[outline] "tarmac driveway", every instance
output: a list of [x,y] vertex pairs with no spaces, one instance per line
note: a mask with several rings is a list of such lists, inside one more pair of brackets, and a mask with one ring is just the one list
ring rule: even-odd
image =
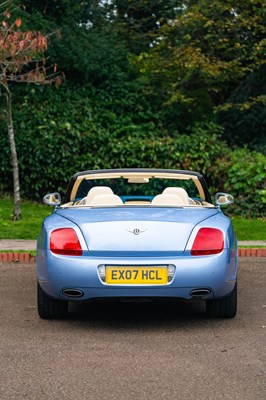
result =
[[69,319],[61,321],[47,321],[39,319],[36,309],[36,277],[34,265],[0,264],[1,311],[0,318],[0,400],[24,399],[37,400],[77,399],[98,400],[106,399],[129,400],[219,399],[246,400],[261,399],[266,397],[265,376],[266,292],[266,260],[249,258],[240,260],[239,281],[239,312],[234,320],[213,320],[205,318],[203,305],[196,303],[158,303],[136,304],[130,303],[90,304],[80,307],[73,307]]

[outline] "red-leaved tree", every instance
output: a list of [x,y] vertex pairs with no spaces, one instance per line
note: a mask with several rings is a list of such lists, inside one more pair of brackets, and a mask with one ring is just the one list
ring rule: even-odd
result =
[[36,31],[21,31],[22,22],[21,18],[12,19],[11,12],[7,9],[1,14],[0,27],[0,85],[4,91],[6,98],[6,120],[12,158],[13,174],[14,200],[13,220],[19,220],[21,217],[21,205],[20,194],[19,171],[12,115],[12,82],[18,83],[19,82],[41,84],[46,84],[55,82],[60,85],[61,80],[56,71],[56,66],[50,67],[46,67],[45,62],[45,52],[47,48],[48,36]]

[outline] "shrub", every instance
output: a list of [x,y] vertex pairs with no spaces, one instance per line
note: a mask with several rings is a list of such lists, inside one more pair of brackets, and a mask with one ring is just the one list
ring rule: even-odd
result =
[[236,214],[251,217],[265,217],[266,203],[266,157],[262,154],[254,151],[250,151],[246,148],[242,148],[230,152],[230,164],[227,169],[226,174],[225,189],[230,192],[235,196],[235,203],[233,207],[233,212]]
[[[135,100],[122,98],[119,104],[114,107],[112,97],[107,93],[96,93],[88,87],[74,91],[75,88],[66,86],[56,91],[50,90],[35,89],[29,94],[18,96],[21,101],[14,106],[14,116],[22,195],[31,199],[36,199],[41,197],[48,191],[57,189],[64,192],[72,174],[80,170],[104,168],[140,167],[161,168],[177,168],[194,169],[205,173],[218,156],[221,150],[221,145],[217,138],[220,128],[212,124],[203,124],[193,128],[188,134],[171,136],[156,125],[156,117],[151,118],[150,111],[139,103],[139,109],[134,110]],[[2,156],[0,160],[1,178],[1,189],[12,193],[12,172],[10,152],[4,119],[1,122],[0,136],[2,147]]]
[[[260,153],[252,152],[245,148],[232,150],[221,140],[221,128],[213,123],[198,123],[193,127],[187,128],[186,133],[168,132],[156,124],[156,116],[151,117],[151,111],[139,103],[140,108],[133,112],[135,100],[122,98],[119,104],[114,107],[112,97],[102,92],[100,101],[98,94],[86,88],[76,91],[71,88],[65,87],[55,92],[47,90],[35,89],[32,97],[24,95],[22,103],[16,105],[14,114],[22,196],[29,199],[40,200],[46,192],[58,190],[63,194],[73,173],[82,170],[105,168],[127,168],[140,167],[196,170],[204,174],[213,194],[217,191],[229,191],[235,198],[235,205],[229,208],[235,213],[253,217],[262,216],[265,205],[265,156]],[[4,119],[0,123],[1,156],[0,161],[1,179],[0,190],[12,193],[12,169],[9,145]]]

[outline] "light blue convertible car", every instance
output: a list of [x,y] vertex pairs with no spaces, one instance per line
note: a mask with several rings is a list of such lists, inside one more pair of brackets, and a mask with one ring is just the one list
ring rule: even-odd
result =
[[117,169],[115,170],[93,170],[76,173],[71,180],[62,205],[60,193],[49,193],[44,198],[45,203],[55,207],[53,213],[44,220],[37,244],[38,306],[38,311],[41,318],[59,318],[67,315],[69,302],[86,302],[99,299],[142,300],[163,298],[190,299],[205,300],[207,316],[219,318],[231,318],[235,316],[237,308],[237,241],[230,219],[222,213],[221,206],[227,205],[233,202],[233,197],[225,193],[217,193],[213,205],[204,179],[200,173],[190,171],[153,169]]

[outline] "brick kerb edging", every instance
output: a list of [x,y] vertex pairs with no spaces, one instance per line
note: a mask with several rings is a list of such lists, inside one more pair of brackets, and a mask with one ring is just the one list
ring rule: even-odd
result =
[[[26,252],[25,253],[11,252],[4,252],[0,253],[0,263],[16,262],[27,263],[35,263],[36,261],[36,256],[33,256]],[[266,257],[266,248],[240,248],[239,250],[238,248],[238,253],[239,257],[260,257],[258,258]]]
[[4,252],[0,253],[0,263],[16,262],[27,263],[35,263],[36,261],[36,256],[29,255],[31,254],[29,253],[7,252]]
[[239,247],[238,252],[239,257],[266,257],[266,248],[240,248]]

